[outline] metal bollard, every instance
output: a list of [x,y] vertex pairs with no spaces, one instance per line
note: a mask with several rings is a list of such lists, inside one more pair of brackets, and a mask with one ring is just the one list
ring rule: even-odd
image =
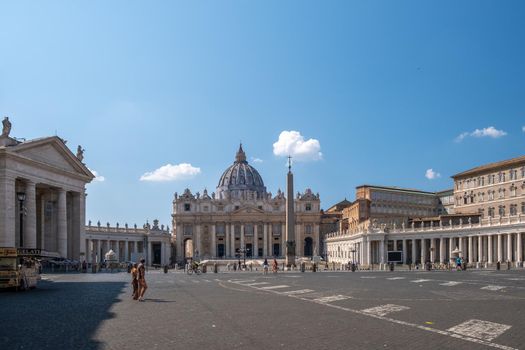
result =
[[218,273],[218,270],[217,263],[214,263],[214,273]]
[[496,265],[496,270],[500,270],[501,266],[501,264],[499,260]]
[[312,269],[313,272],[316,272],[317,270],[317,265],[318,264],[314,263]]
[[168,265],[165,265],[164,268],[164,273],[167,274],[168,272]]

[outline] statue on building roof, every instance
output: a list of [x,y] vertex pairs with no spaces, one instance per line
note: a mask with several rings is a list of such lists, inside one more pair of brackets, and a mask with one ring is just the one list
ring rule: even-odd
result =
[[5,136],[8,137],[10,133],[12,125],[7,116],[5,117],[4,118],[2,122],[3,126],[3,127],[1,136]]
[[84,152],[85,150],[80,146],[82,145],[78,145],[77,149],[77,153],[76,156],[79,160],[80,161],[82,162],[84,158]]

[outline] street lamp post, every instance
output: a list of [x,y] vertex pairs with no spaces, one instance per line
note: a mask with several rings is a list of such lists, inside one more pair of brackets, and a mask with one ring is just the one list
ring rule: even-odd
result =
[[24,192],[19,192],[18,191],[17,196],[19,203],[19,209],[20,215],[19,213],[20,221],[20,230],[19,243],[20,247],[24,247],[23,232],[23,225],[24,207],[24,203],[26,196]]

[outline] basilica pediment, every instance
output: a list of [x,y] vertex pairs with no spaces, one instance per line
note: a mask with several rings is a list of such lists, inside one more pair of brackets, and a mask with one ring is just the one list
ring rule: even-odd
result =
[[9,152],[20,157],[53,167],[70,173],[74,173],[92,179],[94,176],[89,170],[69,149],[59,137],[49,137],[47,138],[27,141],[8,148]]
[[244,206],[243,206],[238,209],[233,211],[232,214],[234,215],[251,214],[258,213],[263,214],[266,212],[265,211],[256,207],[248,205]]

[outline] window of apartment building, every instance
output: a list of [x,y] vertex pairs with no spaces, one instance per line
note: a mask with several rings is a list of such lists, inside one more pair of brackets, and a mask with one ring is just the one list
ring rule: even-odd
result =
[[480,186],[484,186],[485,184],[485,178],[483,175],[481,178],[480,176],[480,180],[479,184]]
[[463,204],[468,204],[468,199],[467,195],[464,195],[463,200]]
[[224,206],[222,205],[218,205],[217,207],[217,211],[223,211],[224,210]]
[[492,173],[491,178],[492,182],[490,183],[495,184],[495,176],[497,175],[493,174]]
[[510,195],[513,197],[517,196],[516,195],[516,188],[513,184],[513,186],[511,186],[510,191]]
[[470,197],[470,202],[471,204],[475,202],[474,201],[475,196],[473,192],[471,192]]
[[203,212],[208,212],[209,211],[209,207],[207,206],[203,206]]
[[500,188],[498,191],[499,195],[499,198],[504,198],[505,194],[505,190]]
[[185,203],[184,206],[184,211],[190,211],[191,209],[191,204],[189,203]]
[[522,202],[521,205],[521,213],[524,214],[525,214],[525,202]]
[[480,192],[478,194],[479,202],[483,202],[484,200],[484,193]]
[[524,178],[525,176],[525,167],[522,167],[521,170],[521,177]]
[[505,216],[505,206],[501,205],[499,206],[499,210],[498,212],[500,216]]
[[470,188],[470,179],[466,181],[466,187],[467,189]]
[[488,196],[489,198],[487,199],[491,200],[494,200],[494,191],[488,191]]
[[517,215],[517,206],[516,204],[512,204],[511,206],[510,204],[510,215]]
[[494,217],[495,209],[494,207],[489,207],[488,210],[488,216],[492,218]]
[[509,178],[510,180],[514,180],[517,179],[517,170],[510,170],[509,173]]
[[478,211],[478,215],[479,213],[482,219],[484,216],[484,210],[483,208],[479,208]]
[[305,208],[306,211],[311,211],[312,209],[312,204],[310,203],[306,203]]

